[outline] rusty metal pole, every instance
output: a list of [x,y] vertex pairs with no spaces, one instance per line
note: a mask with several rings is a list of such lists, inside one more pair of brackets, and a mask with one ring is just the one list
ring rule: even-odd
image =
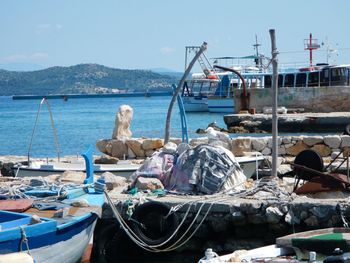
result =
[[185,71],[183,77],[182,77],[180,82],[173,95],[171,102],[170,102],[167,114],[165,132],[164,144],[168,143],[170,138],[170,125],[172,110],[174,104],[178,94],[183,87],[184,84],[187,77],[196,61],[207,48],[207,43],[205,42],[204,41],[199,50],[194,57]]
[[273,176],[277,176],[277,166],[278,150],[277,146],[278,146],[277,142],[278,136],[278,126],[277,107],[277,103],[278,81],[278,62],[277,57],[278,51],[277,51],[275,35],[275,31],[274,29],[270,29],[269,31],[271,39],[271,43],[272,63],[273,72],[272,81],[273,98],[272,103],[272,168],[271,175]]

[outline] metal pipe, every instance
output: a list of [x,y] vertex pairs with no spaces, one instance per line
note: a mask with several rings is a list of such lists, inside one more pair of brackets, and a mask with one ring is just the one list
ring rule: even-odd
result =
[[188,67],[184,73],[183,77],[182,77],[180,82],[174,93],[170,102],[167,114],[165,132],[164,144],[168,143],[170,138],[170,123],[172,111],[173,106],[178,95],[185,82],[186,79],[192,68],[194,64],[200,56],[207,48],[207,44],[208,43],[204,42],[203,43],[199,50],[194,57],[190,63]]
[[242,75],[237,71],[231,68],[229,68],[217,65],[214,65],[214,68],[216,68],[220,69],[234,73],[241,79],[243,88],[243,99],[241,107],[242,110],[247,110],[249,108],[248,105],[248,95],[246,86],[246,82]]

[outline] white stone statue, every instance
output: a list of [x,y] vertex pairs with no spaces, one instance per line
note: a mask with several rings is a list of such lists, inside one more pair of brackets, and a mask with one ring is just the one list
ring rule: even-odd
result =
[[132,134],[132,133],[130,129],[130,125],[133,115],[133,109],[128,105],[121,105],[119,108],[118,113],[116,114],[114,131],[113,132],[112,138],[115,139],[123,140],[131,138]]

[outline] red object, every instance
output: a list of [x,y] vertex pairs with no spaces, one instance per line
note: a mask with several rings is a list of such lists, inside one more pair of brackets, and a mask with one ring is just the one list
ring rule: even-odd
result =
[[89,244],[85,250],[85,251],[81,259],[80,263],[90,263],[91,256],[92,252],[92,249],[93,245],[91,244]]
[[206,78],[211,79],[217,79],[219,78],[215,75],[210,75]]
[[312,51],[317,49],[321,47],[320,46],[317,42],[317,39],[313,39],[312,37],[312,34],[310,33],[309,39],[305,39],[304,42],[304,48],[305,50],[309,50],[310,63],[310,67],[312,67],[312,59],[313,61]]
[[14,212],[23,212],[32,207],[33,201],[33,199],[15,199],[13,200],[0,200],[0,210],[2,210]]

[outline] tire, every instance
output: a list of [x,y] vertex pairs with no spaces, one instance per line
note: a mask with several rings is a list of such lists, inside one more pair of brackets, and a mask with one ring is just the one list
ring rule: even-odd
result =
[[346,126],[344,130],[343,135],[350,135],[350,124],[346,125]]
[[166,218],[164,217],[169,214],[170,208],[168,205],[158,202],[151,201],[141,205],[136,208],[132,216],[133,220],[132,223],[132,227],[136,235],[144,242],[149,245],[157,245],[162,243],[168,239],[172,236],[178,225],[178,219],[177,214],[173,213]]
[[92,260],[93,263],[107,263],[108,261],[106,258],[108,248],[109,250],[110,248],[110,244],[112,241],[115,235],[117,235],[119,230],[119,227],[115,221],[114,221],[102,226],[97,229],[98,231],[98,235],[96,239],[94,240]]
[[[300,165],[310,168],[317,171],[322,172],[324,167],[323,159],[322,158],[316,151],[310,150],[305,150],[301,152],[295,157],[294,163]],[[298,168],[295,167],[294,170],[295,174],[300,178],[305,180],[309,180],[318,175],[311,172],[303,171],[302,169]]]

